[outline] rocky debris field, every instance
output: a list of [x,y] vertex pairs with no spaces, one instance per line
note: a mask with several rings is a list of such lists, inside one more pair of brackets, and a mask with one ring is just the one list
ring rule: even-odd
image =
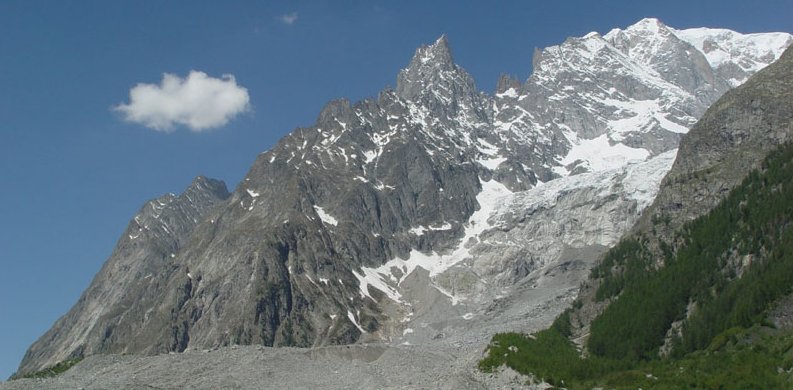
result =
[[483,345],[469,345],[456,347],[447,345],[395,346],[375,344],[325,347],[310,349],[261,347],[257,346],[229,347],[208,351],[196,351],[147,357],[131,355],[97,355],[89,357],[59,377],[43,379],[24,379],[0,383],[0,389],[170,389],[179,388],[202,389],[253,389],[276,388],[305,389],[467,389],[520,388],[526,378],[506,371],[498,374],[483,374],[474,369],[484,349]]
[[514,330],[529,332],[548,326],[561,309],[575,297],[575,287],[563,281],[570,273],[556,273],[552,270],[542,277],[550,282],[551,288],[517,288],[512,293],[466,323],[467,327],[446,327],[437,332],[430,331],[434,324],[418,330],[411,340],[419,345],[396,344],[400,339],[391,344],[379,343],[313,348],[277,348],[257,346],[235,346],[206,350],[196,350],[152,356],[136,355],[95,355],[87,358],[58,377],[42,379],[22,379],[0,383],[0,390],[43,389],[59,390],[66,389],[258,389],[269,388],[314,389],[510,389],[533,388],[525,385],[527,378],[508,370],[493,374],[478,372],[477,366],[493,333]]

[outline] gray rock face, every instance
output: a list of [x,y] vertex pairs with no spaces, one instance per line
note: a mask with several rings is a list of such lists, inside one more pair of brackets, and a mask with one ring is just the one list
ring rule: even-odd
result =
[[[216,206],[224,201],[229,195],[223,182],[198,176],[180,196],[169,194],[147,202],[129,224],[110,257],[72,309],[55,323],[52,328],[29,348],[18,372],[25,372],[52,365],[70,357],[110,352],[119,353],[144,345],[151,352],[165,352],[175,349],[171,344],[159,344],[149,345],[149,331],[141,328],[140,322],[128,320],[133,317],[146,324],[152,316],[153,307],[162,299],[162,285],[174,272],[185,276],[185,271],[179,269],[175,256],[188,246],[191,234],[195,228]],[[169,329],[169,323],[158,323],[157,326]]]
[[168,196],[146,206],[121,239],[115,252],[76,306],[31,348],[20,366],[20,373],[36,370],[72,356],[125,352],[140,353],[180,352],[240,344],[313,347],[360,342],[422,343],[485,343],[492,332],[531,320],[531,327],[547,322],[571,300],[595,256],[616,240],[654,196],[660,178],[668,168],[679,138],[714,99],[730,87],[697,48],[657,21],[643,21],[628,29],[570,39],[537,55],[534,74],[523,84],[503,78],[494,97],[477,90],[471,77],[454,62],[446,37],[418,50],[406,69],[398,73],[397,88],[354,104],[342,99],[328,103],[312,127],[296,129],[257,159],[244,179],[230,195],[214,181],[202,180],[178,197]]
[[[399,321],[401,326],[391,337],[393,342],[417,345],[438,342],[485,345],[494,333],[508,331],[532,331],[545,325],[573,299],[581,281],[585,279],[595,260],[637,220],[641,212],[654,198],[658,183],[674,159],[674,150],[645,162],[614,170],[564,177],[526,191],[513,193],[492,191],[493,183],[487,182],[477,199],[487,212],[482,216],[481,210],[474,214],[458,247],[441,253],[412,252],[406,259],[394,259],[375,269],[362,268],[367,277],[361,282],[389,293],[408,314]],[[472,226],[478,226],[478,234],[471,234]]]

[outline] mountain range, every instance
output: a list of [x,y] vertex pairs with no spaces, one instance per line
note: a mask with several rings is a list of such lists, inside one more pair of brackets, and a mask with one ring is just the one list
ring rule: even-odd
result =
[[[674,213],[681,195],[672,191],[683,171],[700,171],[700,163],[719,167],[727,146],[696,140],[700,133],[686,135],[716,100],[780,57],[793,38],[785,33],[743,34],[721,29],[673,29],[654,19],[644,19],[629,27],[573,38],[534,53],[532,74],[524,83],[503,75],[493,95],[481,91],[454,59],[446,36],[418,49],[406,68],[398,73],[396,87],[354,104],[344,99],[327,103],[313,126],[296,129],[258,157],[246,176],[231,193],[221,181],[199,177],[180,195],[169,194],[146,203],[132,220],[111,255],[77,303],[28,349],[17,374],[24,375],[66,360],[101,354],[152,354],[205,350],[232,345],[317,347],[350,343],[483,345],[493,333],[509,330],[535,330],[546,326],[575,299],[595,262],[639,221],[639,227],[654,218],[641,212],[654,202],[652,215],[668,209],[670,232],[693,215]],[[685,196],[712,204],[741,178],[737,166],[729,165],[696,193]],[[733,144],[754,138],[728,130],[723,137]],[[661,181],[674,164],[674,174]]]

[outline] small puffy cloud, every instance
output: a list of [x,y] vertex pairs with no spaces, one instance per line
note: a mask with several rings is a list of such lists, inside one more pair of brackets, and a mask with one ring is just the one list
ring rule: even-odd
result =
[[293,12],[288,14],[282,15],[279,18],[283,23],[287,25],[291,25],[295,23],[297,21],[298,17],[298,13],[297,12]]
[[233,75],[224,75],[220,78],[214,78],[201,71],[191,71],[187,77],[183,79],[176,75],[165,73],[160,85],[140,83],[129,90],[130,100],[128,104],[121,104],[112,108],[123,115],[125,120],[143,125],[158,131],[172,131],[175,125],[183,125],[196,132],[204,131],[226,125],[233,117],[250,110],[248,90],[238,85]]

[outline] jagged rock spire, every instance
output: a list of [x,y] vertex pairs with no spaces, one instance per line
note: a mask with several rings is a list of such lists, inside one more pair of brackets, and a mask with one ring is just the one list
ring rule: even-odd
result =
[[454,66],[454,59],[446,35],[444,34],[439,37],[432,45],[424,45],[417,49],[407,69],[425,67],[435,67],[450,68]]
[[423,105],[431,108],[443,116],[455,116],[459,110],[465,107],[474,108],[475,112],[480,112],[482,104],[479,94],[472,78],[465,70],[455,64],[447,37],[443,35],[432,44],[420,47],[417,51],[407,67],[398,74],[396,94],[407,101],[419,102]]
[[475,88],[472,78],[461,68],[456,65],[446,36],[444,34],[432,44],[423,46],[417,49],[407,68],[403,69],[398,75],[396,93],[407,100],[414,100],[431,93],[444,100],[453,98],[452,94],[470,94],[474,92]]

